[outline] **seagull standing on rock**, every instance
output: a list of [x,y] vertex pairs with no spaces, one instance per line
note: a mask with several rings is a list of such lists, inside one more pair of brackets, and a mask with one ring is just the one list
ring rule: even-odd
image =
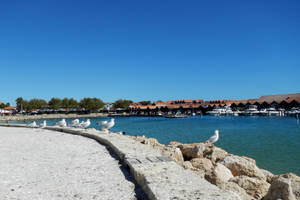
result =
[[102,129],[100,130],[105,131],[109,131],[109,129],[111,129],[115,124],[114,118],[112,118],[110,122],[105,121],[99,122],[97,124],[102,126]]
[[75,119],[74,121],[73,119],[70,125],[72,127],[78,127],[80,123],[79,124],[79,119]]
[[219,130],[215,130],[215,134],[209,138],[210,139],[205,142],[213,143],[212,144],[218,141],[219,137]]
[[44,120],[43,123],[40,124],[41,129],[42,128],[45,128],[47,125],[46,120]]
[[86,119],[88,120],[84,122],[83,120],[79,125],[80,127],[86,129],[89,125],[90,127],[91,121],[90,123],[90,119]]
[[56,123],[56,125],[62,127],[66,127],[67,125],[66,121],[67,120],[63,119],[62,120]]
[[26,126],[31,127],[34,128],[32,127],[37,127],[36,121],[34,121]]

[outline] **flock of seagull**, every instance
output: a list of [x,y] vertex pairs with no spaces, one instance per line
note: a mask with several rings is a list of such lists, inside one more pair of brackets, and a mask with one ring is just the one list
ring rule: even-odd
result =
[[[80,123],[79,119],[74,119],[74,121],[73,119],[69,125],[69,127],[80,128],[87,129],[91,124],[90,118],[85,121],[81,121]],[[102,126],[101,130],[104,131],[109,131],[115,124],[115,122],[113,118],[108,122],[109,121],[101,121],[96,124]],[[37,125],[36,121],[34,121],[26,126],[34,128],[36,127],[45,128],[47,125],[47,123],[45,119],[40,125]],[[65,119],[62,119],[62,120],[56,123],[55,126],[64,127],[68,127],[68,125]]]
[[[75,119],[70,122],[69,127],[80,128],[86,129],[87,128],[91,125],[90,119],[85,120],[87,121],[81,121],[80,123],[79,119]],[[109,128],[110,130],[115,124],[114,118],[113,118],[108,122],[109,121],[105,121],[97,122],[96,124],[102,127],[101,130],[107,132],[109,132]],[[209,138],[206,142],[214,144],[212,143],[214,143],[218,141],[219,137],[219,130],[215,130],[215,131],[214,135]],[[34,120],[32,123],[28,124],[29,127],[38,127],[43,128],[47,126],[46,120],[45,120],[38,126]],[[65,119],[62,119],[62,120],[56,123],[55,126],[64,127],[68,127]],[[123,132],[119,132],[119,134],[123,134]]]

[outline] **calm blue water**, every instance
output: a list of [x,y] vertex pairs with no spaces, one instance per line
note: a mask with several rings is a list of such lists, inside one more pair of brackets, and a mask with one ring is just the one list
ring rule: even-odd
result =
[[[160,143],[167,144],[171,141],[177,141],[183,143],[189,143],[204,142],[213,134],[215,129],[219,129],[220,133],[220,138],[216,145],[233,154],[247,156],[255,159],[259,167],[266,169],[276,174],[292,172],[300,176],[300,125],[297,125],[295,118],[283,117],[222,117],[205,116],[201,117],[193,117],[182,119],[173,119],[149,117],[141,117],[115,118],[116,124],[112,131],[124,131],[129,135],[144,135],[147,137],[157,138]],[[95,125],[97,121],[108,120],[104,118],[91,119],[92,127],[99,129],[100,127]],[[59,120],[48,120],[47,123],[49,125],[53,124]],[[69,123],[71,119],[66,120]]]

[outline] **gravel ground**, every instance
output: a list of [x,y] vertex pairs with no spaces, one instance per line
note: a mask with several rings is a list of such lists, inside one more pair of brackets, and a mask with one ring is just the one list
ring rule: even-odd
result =
[[17,199],[24,200],[66,200],[70,199],[74,200],[78,199],[95,200],[123,200],[146,199],[140,188],[136,185],[126,169],[119,165],[119,161],[115,157],[106,147],[93,140],[83,137],[45,130],[38,129],[12,128],[0,127],[0,200],[13,200]]

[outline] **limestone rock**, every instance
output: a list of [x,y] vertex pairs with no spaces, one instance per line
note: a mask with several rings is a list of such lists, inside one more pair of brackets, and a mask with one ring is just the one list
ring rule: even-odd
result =
[[208,172],[212,171],[213,167],[213,165],[211,161],[209,159],[205,158],[195,158],[191,160],[190,161],[193,167],[196,167],[194,168],[205,170],[203,171]]
[[221,189],[221,190],[234,192],[235,193],[239,195],[243,200],[255,200],[255,198],[247,194],[246,191],[237,184],[233,182],[224,182],[217,186]]
[[297,200],[300,200],[300,177],[299,177],[292,173],[288,173],[288,174],[279,175],[281,176],[290,180],[291,180],[291,186],[294,194]]
[[175,141],[171,141],[168,145],[168,147],[176,147],[176,149],[179,145],[183,145],[180,143]]
[[241,156],[241,158],[243,158],[247,160],[255,165],[256,165],[256,161],[253,159],[245,156]]
[[190,161],[185,161],[183,164],[183,168],[186,169],[192,170],[194,168],[191,163]]
[[275,175],[270,172],[266,170],[262,169],[259,170],[265,175],[266,179],[267,182],[271,184],[272,181],[274,177],[274,176]]
[[262,180],[265,180],[266,178],[265,176],[260,170],[254,163],[254,162],[248,159],[241,157],[233,155],[229,155],[225,157],[220,163],[226,166],[232,172],[233,176],[239,176],[243,175],[251,177],[255,177]]
[[163,146],[156,140],[158,139],[152,138],[147,138],[149,139],[145,139],[144,145],[145,144],[153,146],[159,145]]
[[264,200],[279,199],[288,200],[300,200],[300,177],[296,176],[295,174],[289,173],[290,174],[285,174],[278,176],[274,176],[272,183],[267,195],[265,196]]
[[184,159],[182,153],[179,148],[176,148],[166,147],[162,149],[162,155],[163,155],[173,160],[177,163],[181,165],[183,165]]
[[260,199],[265,196],[268,192],[270,185],[270,184],[265,181],[255,178],[253,178],[245,176],[238,176],[231,179],[230,178],[230,182],[232,182],[236,183],[241,187],[251,196],[257,199]]
[[213,184],[217,185],[221,185],[219,184],[226,182],[232,178],[233,178],[233,176],[230,170],[223,165],[219,163],[217,163],[216,167],[215,167],[210,175],[205,176],[206,179]]
[[215,163],[219,161],[219,160],[223,160],[228,154],[227,152],[220,148],[214,146],[212,150],[211,154],[206,156],[208,158],[213,162]]
[[212,144],[206,143],[195,143],[193,144],[182,144],[178,146],[182,152],[183,155],[186,160],[189,160],[195,158],[200,158],[204,157],[205,152],[209,150],[212,146]]
[[264,200],[282,199],[283,200],[296,200],[296,198],[292,191],[291,182],[290,180],[279,176],[272,181],[272,184],[267,194],[263,199]]

